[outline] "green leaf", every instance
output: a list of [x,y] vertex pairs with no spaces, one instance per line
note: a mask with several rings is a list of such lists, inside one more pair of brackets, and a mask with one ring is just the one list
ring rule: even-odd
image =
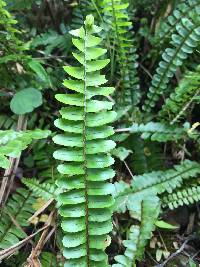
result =
[[9,166],[9,162],[6,157],[6,156],[16,158],[20,156],[22,150],[26,149],[28,145],[32,142],[33,139],[40,139],[45,138],[52,133],[48,130],[44,130],[36,129],[37,130],[17,131],[9,130],[1,131],[0,129],[0,157],[1,161],[0,163],[0,167],[4,168],[8,168]]
[[49,77],[46,71],[43,67],[41,63],[38,61],[34,59],[31,59],[28,63],[29,67],[33,70],[42,81],[48,83],[49,85],[50,81],[49,83]]
[[112,155],[113,155],[118,158],[122,161],[123,161],[127,158],[130,153],[132,153],[132,151],[127,149],[124,147],[117,147],[117,148],[112,150]]
[[159,220],[155,222],[155,225],[160,228],[165,229],[173,229],[171,230],[175,229],[178,229],[179,227],[173,225],[166,222],[162,220]]
[[32,88],[26,88],[28,89],[24,89],[16,93],[13,97],[10,103],[10,107],[12,111],[16,114],[20,115],[28,113],[33,111],[33,110],[41,105],[42,105],[42,96],[41,92],[36,89]]

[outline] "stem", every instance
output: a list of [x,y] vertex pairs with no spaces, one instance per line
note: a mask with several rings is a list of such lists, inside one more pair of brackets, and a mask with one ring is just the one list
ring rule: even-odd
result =
[[86,50],[87,30],[87,26],[85,30],[84,47],[84,102],[83,121],[83,157],[84,163],[83,161],[84,175],[85,195],[85,216],[86,234],[86,238],[87,262],[87,266],[89,267],[90,265],[90,256],[89,251],[90,253],[89,242],[89,220],[88,201],[88,193],[87,174],[87,167],[86,148],[86,128],[87,108],[87,93],[87,82],[86,63],[87,65],[86,56]]

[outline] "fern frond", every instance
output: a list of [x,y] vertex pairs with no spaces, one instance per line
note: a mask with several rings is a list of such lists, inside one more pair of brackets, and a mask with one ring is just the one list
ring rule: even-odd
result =
[[162,204],[163,208],[169,207],[170,209],[174,209],[184,205],[189,205],[194,203],[200,200],[200,186],[196,185],[198,186],[187,186],[187,187],[183,189],[177,190],[175,192],[171,193],[166,196],[162,197]]
[[[0,234],[0,248],[3,249],[7,248],[19,242],[19,240],[26,237],[26,233],[20,228],[29,226],[28,219],[33,215],[34,211],[34,210],[32,206],[35,200],[34,196],[28,191],[23,188],[20,188],[16,190],[16,191],[9,199],[4,209],[2,209],[1,217]],[[14,221],[21,227],[18,227],[12,222]]]
[[177,34],[172,34],[171,39],[171,43],[174,48],[167,48],[162,55],[162,59],[159,64],[159,66],[156,70],[156,74],[154,74],[145,102],[143,106],[143,110],[148,113],[152,110],[156,103],[159,99],[160,95],[164,93],[167,88],[168,84],[170,80],[174,75],[178,67],[180,67],[187,58],[189,54],[193,53],[194,50],[200,40],[200,21],[198,16],[194,20],[187,18],[182,18],[180,22],[176,26]]
[[[25,156],[24,163],[29,167],[34,167],[37,171],[35,175],[42,178],[42,180],[55,180],[57,179],[59,175],[56,168],[56,161],[52,156],[53,151],[54,153],[55,147],[53,143],[49,143],[48,140],[43,139],[34,144],[33,147],[31,155],[28,156],[28,160]],[[30,159],[30,163],[29,162]]]
[[55,143],[63,146],[63,148],[58,150],[54,153],[54,158],[64,162],[58,166],[58,171],[62,174],[62,178],[57,181],[58,187],[67,190],[58,196],[58,202],[61,206],[60,213],[63,219],[62,228],[64,233],[63,244],[64,248],[63,252],[64,256],[67,260],[65,266],[82,267],[104,267],[108,266],[107,257],[104,251],[106,237],[112,228],[111,217],[114,200],[111,194],[113,186],[106,181],[114,176],[114,171],[108,167],[113,164],[114,160],[108,153],[116,145],[113,141],[105,139],[114,133],[113,128],[105,125],[114,120],[116,113],[113,111],[109,111],[112,107],[112,103],[107,101],[92,100],[93,97],[99,95],[103,96],[107,95],[115,89],[113,88],[100,86],[106,82],[104,75],[100,75],[100,70],[108,64],[109,60],[105,59],[98,59],[101,55],[105,54],[106,50],[96,46],[101,42],[101,38],[94,36],[101,29],[93,24],[93,16],[89,15],[80,29],[71,31],[71,34],[77,37],[71,40],[80,53],[72,53],[81,66],[77,67],[68,66],[64,68],[67,73],[75,79],[64,80],[64,85],[74,93],[56,95],[57,100],[66,105],[60,111],[62,118],[55,121],[55,125],[60,129],[64,131],[64,134],[57,134],[53,139]]
[[44,46],[45,47],[44,52],[45,55],[48,55],[52,53],[52,52],[55,48],[59,49],[64,53],[66,54],[67,53],[69,49],[69,44],[67,47],[66,43],[67,44],[69,40],[69,36],[68,34],[64,34],[62,35],[53,30],[50,30],[46,32],[36,36],[31,42],[31,48],[36,48],[40,46]]
[[162,142],[173,141],[187,138],[188,136],[188,131],[190,127],[189,123],[185,123],[182,128],[175,125],[169,125],[165,123],[157,122],[150,122],[146,124],[139,124],[135,123],[131,126],[130,131],[132,133],[140,133],[142,139],[149,139],[152,141]]
[[155,228],[155,223],[158,217],[160,208],[159,201],[160,200],[156,197],[152,197],[141,201],[140,206],[141,211],[140,212],[141,216],[139,225],[132,225],[130,228],[129,239],[123,241],[123,244],[126,248],[124,255],[119,255],[115,257],[115,261],[119,263],[112,265],[112,267],[124,267],[122,266],[131,267],[136,266],[136,260],[141,260],[144,252],[145,247],[148,241],[151,237],[152,232]]
[[16,129],[16,115],[10,116],[9,116],[5,114],[0,114],[0,130]]
[[176,32],[176,25],[180,23],[182,18],[187,17],[193,16],[195,10],[196,17],[200,15],[200,5],[199,1],[195,0],[188,0],[190,1],[183,2],[177,5],[175,11],[174,9],[171,15],[167,17],[167,19],[162,22],[156,34],[157,36],[156,40],[157,44],[162,45],[165,41],[169,41],[172,34]]
[[45,138],[50,135],[50,131],[48,130],[43,130],[37,129],[35,130],[19,131],[9,130],[1,131],[0,129],[0,167],[5,169],[9,167],[9,161],[6,157],[11,157],[15,158],[19,157],[22,150],[26,149],[27,146],[35,139],[40,139]]
[[54,184],[46,182],[41,182],[33,178],[32,179],[24,178],[23,177],[22,181],[29,189],[31,191],[37,196],[46,200],[53,199],[55,199],[58,194],[58,192],[57,188]]
[[137,60],[138,56],[136,53],[136,49],[133,43],[134,41],[132,32],[129,31],[133,24],[129,21],[128,11],[127,9],[129,4],[124,2],[120,0],[104,0],[103,2],[104,24],[108,26],[104,27],[107,28],[108,34],[113,51],[114,55],[116,54],[116,70],[119,74],[119,82],[121,91],[120,94],[117,90],[118,95],[117,98],[120,102],[121,105],[125,105],[130,104],[136,105],[140,101],[139,80],[137,76],[136,69],[138,65]]
[[172,193],[175,188],[181,187],[184,181],[192,177],[196,177],[200,172],[200,164],[196,162],[185,160],[179,165],[175,165],[173,169],[171,169],[164,171],[154,171],[149,173],[145,173],[142,175],[134,176],[130,187],[128,188],[122,185],[120,187],[121,189],[115,194],[116,202],[116,210],[124,212],[127,209],[135,212],[136,216],[138,216],[139,212],[137,203],[149,196],[160,194],[165,192]]
[[162,118],[169,116],[169,118],[173,123],[183,117],[185,112],[187,109],[192,103],[196,95],[200,93],[200,66],[198,66],[195,72],[188,72],[185,77],[181,80],[178,86],[175,90],[175,92],[171,93],[168,99],[167,99],[160,112],[159,111],[159,116]]

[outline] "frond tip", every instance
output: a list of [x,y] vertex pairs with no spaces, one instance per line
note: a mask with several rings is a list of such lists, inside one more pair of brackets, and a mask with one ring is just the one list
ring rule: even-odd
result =
[[111,216],[114,201],[111,195],[113,186],[105,181],[114,177],[114,171],[108,167],[113,164],[114,160],[108,153],[111,149],[115,147],[115,143],[111,140],[105,139],[114,133],[113,128],[105,125],[112,122],[116,115],[114,111],[107,111],[112,108],[112,104],[108,101],[93,100],[93,96],[106,96],[114,90],[114,88],[106,87],[102,87],[106,80],[104,75],[100,75],[100,71],[108,64],[109,60],[98,58],[107,51],[97,46],[102,40],[93,34],[100,32],[101,29],[95,25],[93,17],[89,14],[84,23],[84,27],[70,32],[75,38],[71,39],[78,52],[72,54],[81,65],[76,67],[68,66],[63,68],[73,79],[64,80],[64,84],[71,92],[68,94],[57,94],[55,98],[66,106],[60,110],[61,117],[55,121],[55,125],[65,133],[55,135],[53,139],[56,144],[64,147],[54,152],[54,158],[64,162],[58,166],[58,171],[63,175],[57,182],[58,187],[65,191],[58,196],[58,201],[60,205],[60,213],[63,218],[62,227],[64,233],[63,244],[64,248],[63,253],[66,260],[65,267],[104,267],[108,266],[105,251],[107,234],[112,230]]

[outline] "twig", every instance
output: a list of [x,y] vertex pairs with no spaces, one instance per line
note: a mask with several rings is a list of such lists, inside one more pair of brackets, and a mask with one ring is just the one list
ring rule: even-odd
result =
[[6,170],[3,177],[0,190],[0,205],[2,204],[3,200],[7,185],[8,181],[8,179],[10,176],[12,172],[14,163],[14,158],[9,157],[11,158],[9,158],[10,164],[8,169],[6,169]]
[[[38,258],[41,252],[44,245],[48,239],[46,238],[48,233],[48,229],[51,224],[53,220],[53,215],[54,217],[55,210],[53,210],[50,214],[45,224],[46,224],[47,228],[44,229],[42,234],[35,248],[33,248],[30,256],[28,257],[27,262],[27,267],[40,267],[41,265]],[[49,238],[52,235],[48,235]],[[51,230],[51,234],[53,233]],[[55,227],[54,228],[55,230]]]
[[44,204],[44,205],[33,214],[33,216],[31,216],[28,220],[28,222],[30,222],[36,217],[44,211],[54,200],[53,198],[49,200]]
[[131,170],[125,160],[123,160],[124,163],[128,171],[132,178],[134,177],[134,176]]
[[48,227],[47,225],[43,227],[36,232],[32,234],[16,244],[6,249],[0,251],[0,261],[4,260],[3,259],[8,257],[9,256],[13,254],[23,246],[31,239],[36,235]]
[[118,128],[120,129],[115,129],[115,132],[130,132],[130,128]]
[[187,243],[192,239],[193,239],[192,237],[186,240],[185,241],[177,251],[173,253],[161,264],[156,265],[155,267],[164,267],[171,259],[175,257],[179,254],[184,250]]
[[159,236],[162,243],[164,247],[166,252],[169,252],[166,246],[162,236],[159,230],[158,232]]
[[149,71],[140,63],[139,65],[144,71],[145,72],[146,72],[148,76],[152,79],[153,77]]
[[15,226],[19,229],[26,235],[25,231],[23,229],[20,225],[13,217],[8,211],[6,207],[4,207],[4,209],[6,213],[7,215],[8,213],[8,215]]
[[198,90],[193,96],[190,100],[182,109],[170,123],[170,125],[174,124],[180,117],[189,107],[190,105],[193,101],[195,97],[199,94],[200,90]]

